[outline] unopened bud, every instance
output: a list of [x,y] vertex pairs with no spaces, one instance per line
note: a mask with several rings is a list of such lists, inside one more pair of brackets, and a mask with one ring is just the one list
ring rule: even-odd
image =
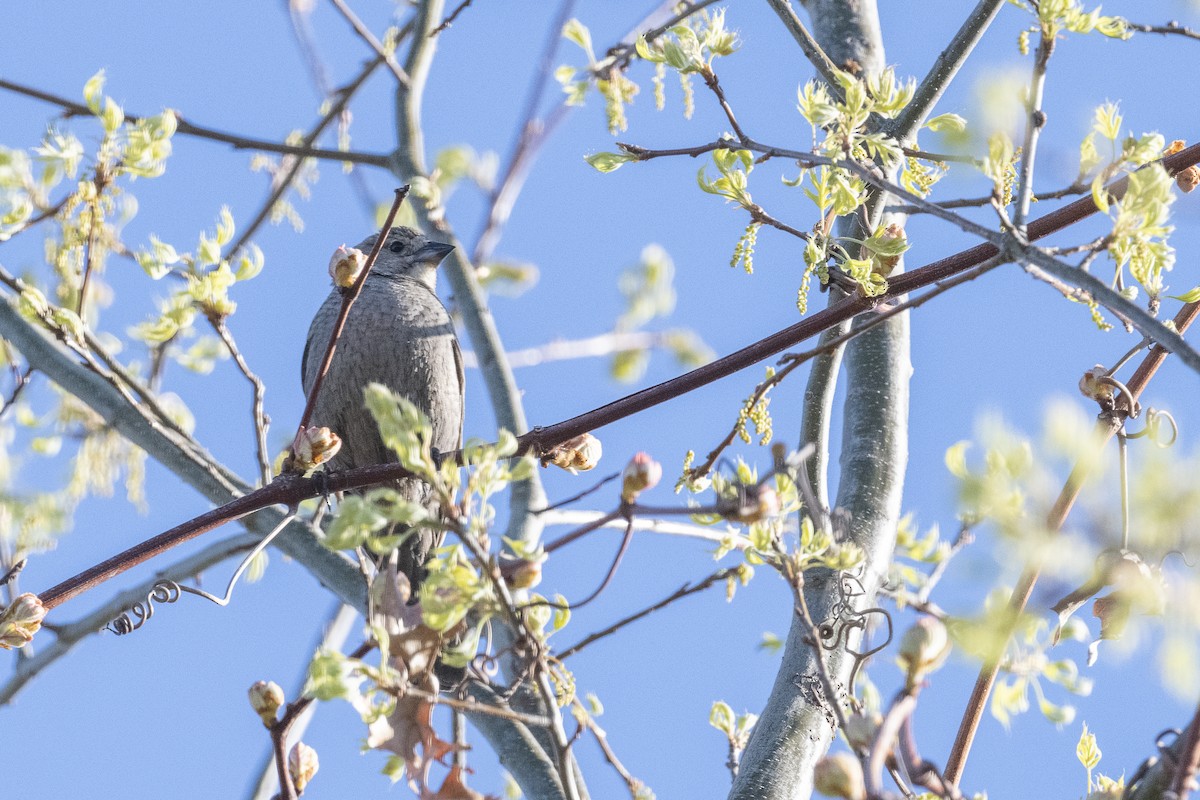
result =
[[21,648],[30,641],[39,629],[47,611],[38,597],[31,593],[24,593],[0,613],[0,648],[7,649]]
[[856,713],[848,717],[844,731],[847,741],[856,752],[864,752],[868,750],[873,742],[879,726],[883,720],[880,714],[874,714],[869,716]]
[[644,452],[637,452],[624,469],[622,476],[623,481],[621,495],[622,501],[626,503],[634,503],[641,492],[657,485],[661,479],[662,473],[661,465]]
[[840,752],[822,758],[817,762],[814,772],[814,786],[818,792],[828,796],[844,798],[848,800],[864,800],[866,793],[862,769],[859,760],[849,753]]
[[501,573],[508,586],[515,589],[526,589],[536,587],[542,580],[542,566],[546,558],[544,552],[535,558],[520,557],[505,553],[501,555],[500,560]]
[[1079,381],[1079,389],[1083,395],[1099,402],[1103,402],[1112,399],[1114,392],[1114,387],[1106,381],[1100,380],[1109,377],[1107,368],[1102,365],[1095,365],[1094,367],[1086,371]]
[[288,757],[288,767],[293,784],[298,794],[302,794],[305,788],[319,770],[319,763],[317,753],[314,749],[302,742],[298,742],[291,750]]
[[774,487],[768,484],[764,484],[758,487],[757,492],[748,497],[746,501],[730,518],[737,522],[751,524],[778,515],[782,509],[779,497]]
[[258,681],[251,686],[248,692],[250,704],[253,709],[262,719],[264,726],[270,728],[276,723],[278,709],[285,703],[285,696],[281,687],[274,682]]
[[[1194,165],[1178,171],[1174,177],[1176,184],[1183,193],[1191,193],[1200,183],[1200,168]],[[1174,140],[1164,151],[1164,155],[1170,155],[1182,151],[1186,146],[1186,142],[1182,140]]]
[[354,285],[365,265],[367,256],[360,250],[356,248],[348,248],[343,244],[335,252],[331,258],[329,265],[329,273],[335,285],[341,288],[348,288]]
[[945,625],[938,619],[931,617],[921,617],[906,631],[901,640],[898,658],[898,663],[906,674],[907,687],[911,689],[923,680],[926,675],[941,666],[951,649],[951,645]]
[[303,429],[297,436],[293,448],[296,467],[306,473],[333,458],[341,447],[341,439],[328,428],[315,426]]
[[903,252],[907,247],[907,237],[904,229],[900,224],[892,223],[887,226],[879,239],[880,243],[886,246],[886,252],[878,254],[877,261],[879,267],[876,271],[886,277],[897,265]]
[[541,458],[542,465],[553,464],[574,474],[580,471],[585,471],[593,469],[602,457],[602,446],[600,441],[590,433],[585,433],[571,439],[552,449]]

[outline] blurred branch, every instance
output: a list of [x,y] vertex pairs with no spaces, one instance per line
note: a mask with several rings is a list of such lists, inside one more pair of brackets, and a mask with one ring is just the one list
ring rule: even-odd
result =
[[939,55],[929,72],[918,86],[910,102],[898,116],[891,127],[890,133],[902,144],[915,139],[917,131],[951,83],[962,65],[978,43],[1004,4],[1006,0],[980,0],[948,45]]
[[[543,345],[507,352],[506,357],[513,368],[521,368],[538,366],[549,362],[606,356],[630,350],[642,350],[654,348],[670,348],[674,337],[679,334],[674,331],[613,331],[582,339],[551,341]],[[477,368],[479,364],[473,352],[465,351],[463,357],[465,368]]]
[[[343,0],[332,0],[333,5],[352,27],[355,32],[376,54],[376,60],[386,63],[400,85],[409,85],[410,77],[397,62],[394,57],[355,14]],[[411,22],[404,27],[396,42],[402,41],[406,34],[411,32]]]
[[571,16],[576,0],[563,0],[558,13],[553,19],[547,34],[541,58],[529,89],[518,135],[502,177],[491,193],[483,229],[477,238],[472,258],[476,265],[483,264],[491,258],[530,170],[538,155],[542,146],[570,111],[565,102],[560,102],[545,120],[537,114],[546,87],[552,76],[555,56],[562,38],[562,29]]
[[1182,25],[1175,21],[1171,21],[1163,25],[1149,25],[1136,23],[1126,20],[1125,22],[1127,29],[1139,32],[1167,35],[1179,35],[1196,40],[1200,40],[1200,33]]
[[[965,709],[945,770],[945,778],[954,785],[960,782],[985,707],[999,670],[999,665],[1013,631],[1010,626],[986,656]],[[1094,458],[1084,457],[1077,462],[1049,513],[1045,526],[1047,531],[1056,532],[1062,528],[1096,462]],[[1130,394],[1130,402],[1136,402],[1165,359],[1168,351],[1160,344],[1154,344],[1125,385]],[[1010,619],[1017,620],[1028,604],[1040,575],[1040,564],[1028,563],[1020,576],[1009,600]],[[1115,406],[1102,411],[1096,425],[1096,442],[1093,446],[1097,451],[1122,428],[1131,409]],[[1172,321],[1177,331],[1186,332],[1200,314],[1200,302],[1183,305]]]
[[[281,199],[304,166],[305,156],[293,155],[290,162],[285,158],[280,165],[280,172],[273,177],[271,192],[251,222],[225,252],[225,258],[229,259],[251,240],[258,230],[269,218],[277,202]],[[312,147],[329,125],[343,113],[353,97],[383,60],[378,56],[366,64],[357,76],[334,93],[336,98],[327,111],[302,139],[302,146],[307,149]],[[380,161],[372,162],[376,166],[389,166],[389,160],[384,156]],[[402,38],[409,31],[407,27],[400,34]],[[351,159],[340,159],[345,162]]]

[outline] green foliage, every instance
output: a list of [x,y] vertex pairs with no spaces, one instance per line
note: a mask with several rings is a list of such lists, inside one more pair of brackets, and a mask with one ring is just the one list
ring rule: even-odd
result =
[[[674,286],[675,266],[668,253],[660,245],[652,244],[643,248],[638,262],[622,272],[617,285],[626,301],[626,308],[614,325],[614,333],[621,334],[639,330],[657,318],[664,318],[673,313],[676,299]],[[680,363],[686,366],[694,366],[712,360],[713,354],[696,333],[688,329],[678,329],[664,333],[665,343]],[[614,353],[610,371],[615,380],[628,382],[640,379],[648,365],[650,353],[647,348],[622,349]]]

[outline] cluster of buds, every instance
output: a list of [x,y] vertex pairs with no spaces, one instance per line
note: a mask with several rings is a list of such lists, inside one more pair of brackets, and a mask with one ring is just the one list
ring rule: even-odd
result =
[[302,742],[298,742],[291,750],[288,757],[288,769],[297,794],[303,794],[305,788],[319,770],[319,763],[317,752],[311,747]]
[[922,616],[905,633],[901,639],[897,661],[906,674],[906,689],[910,691],[922,683],[927,675],[941,666],[949,654],[952,648],[946,626],[937,618]]
[[541,457],[541,465],[553,464],[574,474],[580,471],[592,470],[598,463],[602,456],[602,446],[600,441],[590,433],[584,433],[566,441],[549,451]]
[[297,435],[293,445],[294,466],[302,472],[307,473],[333,458],[340,449],[342,443],[340,437],[328,428],[312,426],[301,430]]
[[1086,371],[1079,381],[1079,389],[1084,396],[1102,403],[1106,403],[1112,400],[1114,393],[1114,388],[1111,381],[1107,380],[1110,376],[1107,368],[1102,365],[1095,365],[1094,367]]
[[[1193,165],[1177,172],[1174,177],[1177,186],[1183,193],[1189,193],[1200,185],[1200,167]],[[1183,140],[1175,140],[1164,151],[1164,155],[1170,155],[1182,151],[1187,145]]]
[[0,648],[7,649],[21,648],[30,641],[41,625],[47,611],[38,597],[31,593],[24,593],[0,613]]
[[362,251],[356,248],[348,248],[343,244],[335,252],[331,258],[329,265],[329,273],[334,283],[337,287],[345,289],[353,286],[364,269],[367,257]]
[[822,758],[817,764],[814,771],[814,786],[818,792],[828,796],[843,798],[847,800],[865,800],[866,794],[863,771],[859,760],[849,753],[840,752]]
[[259,716],[265,727],[270,728],[276,723],[278,710],[285,704],[285,696],[281,687],[276,683],[259,680],[249,688],[248,694],[251,707]]
[[662,476],[662,467],[645,452],[637,452],[626,466],[622,474],[622,481],[621,498],[623,503],[630,504],[636,502],[637,498],[642,491],[652,488],[658,484]]

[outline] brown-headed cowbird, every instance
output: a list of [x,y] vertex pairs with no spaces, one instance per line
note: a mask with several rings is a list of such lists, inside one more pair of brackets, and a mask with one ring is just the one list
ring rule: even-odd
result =
[[[437,265],[454,247],[429,241],[419,232],[406,227],[393,227],[349,314],[314,409],[311,425],[328,427],[341,437],[342,445],[327,469],[340,470],[397,461],[396,455],[384,445],[374,419],[364,404],[363,390],[371,382],[381,383],[409,400],[428,417],[432,425],[431,448],[444,454],[462,446],[464,377],[462,357],[450,316],[435,294]],[[310,392],[342,303],[342,290],[335,286],[312,320],[302,361],[302,380],[306,394]],[[425,575],[424,564],[431,549],[439,545],[444,534],[423,527],[411,533],[399,546],[398,565],[415,592]],[[400,479],[396,488],[406,499],[423,504],[436,515],[438,506],[427,483],[414,479]],[[365,254],[375,245],[375,234],[356,246]]]

